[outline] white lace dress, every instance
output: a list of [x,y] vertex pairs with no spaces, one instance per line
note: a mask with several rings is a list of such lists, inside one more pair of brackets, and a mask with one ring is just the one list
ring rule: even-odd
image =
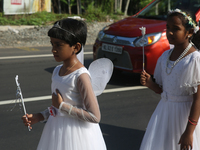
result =
[[[166,72],[166,64],[169,53],[169,51],[165,51],[162,55],[158,60],[155,71],[154,75],[156,82],[163,87],[163,92],[161,95],[161,99],[156,108],[149,122],[141,145],[140,150],[179,150],[181,145],[178,145],[179,140],[185,129],[187,124],[190,111],[190,108],[192,104],[193,98],[192,94],[197,93],[197,87],[200,83],[200,52],[196,51],[188,55],[179,61],[175,66],[169,76]],[[194,132],[193,137],[193,150],[200,150],[200,122],[199,122]]]
[[63,98],[64,102],[62,102],[59,109],[55,109],[56,115],[54,116],[50,115],[48,110],[41,112],[47,121],[44,128],[37,150],[106,150],[106,146],[98,123],[100,120],[100,113],[98,103],[93,91],[90,80],[89,73],[87,69],[83,67],[75,71],[68,75],[64,76],[59,76],[59,71],[62,65],[55,67],[52,77],[52,94],[57,89],[59,90]]

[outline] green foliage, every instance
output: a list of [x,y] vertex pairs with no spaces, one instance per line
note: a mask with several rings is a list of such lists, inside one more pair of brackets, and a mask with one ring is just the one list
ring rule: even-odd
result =
[[62,2],[66,4],[68,4],[67,0],[59,0]]
[[[51,13],[47,12],[43,11],[45,12],[39,12],[31,14],[15,15],[9,16],[11,15],[5,15],[2,13],[0,13],[0,25],[35,25],[37,26],[53,24],[56,21],[65,18],[69,17],[70,15],[65,13],[61,14]],[[114,20],[118,20],[118,15],[120,15],[120,11],[117,15],[112,13],[111,9],[111,5],[113,5],[114,0],[97,1],[99,2],[99,5],[96,5],[94,0],[91,3],[91,0],[84,0],[84,13],[79,17],[85,18],[87,22],[97,21],[102,22],[108,21],[110,19]],[[73,6],[76,2],[76,0],[72,0],[70,1]],[[60,0],[63,2],[67,3],[67,0]],[[71,15],[71,16],[75,16],[76,14],[75,15]]]
[[91,21],[105,21],[106,19],[106,14],[102,9],[102,7],[95,8],[97,7],[94,6],[94,2],[93,2],[89,4],[87,8],[85,13],[83,15],[84,18],[86,18],[86,20],[90,22]]
[[143,8],[144,7],[152,1],[153,0],[143,0],[141,1],[140,2],[140,7]]
[[23,15],[7,16],[1,16],[0,14],[0,25],[45,25],[50,24],[56,21],[57,20],[59,20],[65,18],[69,16],[68,14],[57,14],[45,12],[37,12],[39,13],[35,13],[30,15],[25,14],[27,15]]
[[114,6],[115,0],[103,0],[105,1],[100,1],[99,4],[98,8],[100,5],[103,9],[105,13],[109,14],[113,14],[114,12]]
[[1,17],[0,18],[0,25],[5,25],[9,24],[9,20],[5,19],[7,18]]
[[[70,6],[72,6],[76,5],[76,0],[70,0]],[[62,2],[68,5],[68,0],[59,0]]]

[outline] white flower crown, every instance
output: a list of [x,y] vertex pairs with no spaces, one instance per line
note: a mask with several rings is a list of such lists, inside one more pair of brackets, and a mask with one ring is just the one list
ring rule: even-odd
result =
[[197,25],[193,19],[187,14],[179,9],[174,9],[176,10],[171,10],[170,9],[169,14],[175,13],[176,12],[181,14],[188,20],[190,25],[194,27],[194,33],[195,33],[199,30],[199,26],[197,26]]

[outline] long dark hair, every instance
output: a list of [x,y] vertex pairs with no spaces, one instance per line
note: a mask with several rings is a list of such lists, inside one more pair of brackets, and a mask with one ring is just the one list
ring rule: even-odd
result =
[[200,31],[196,31],[198,32],[194,34],[192,40],[192,41],[198,50],[200,50]]

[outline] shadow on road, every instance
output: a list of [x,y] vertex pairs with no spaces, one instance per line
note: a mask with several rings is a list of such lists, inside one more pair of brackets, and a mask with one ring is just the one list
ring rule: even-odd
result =
[[144,131],[143,131],[132,129],[120,127],[115,126],[111,125],[103,124],[101,122],[100,126],[103,133],[105,142],[106,142],[107,148],[109,150],[139,150],[140,144],[142,140],[144,133]]
[[133,73],[123,72],[116,72],[114,71],[112,76],[109,82],[109,84],[113,85],[126,86],[137,86],[141,85],[140,82],[140,74]]

